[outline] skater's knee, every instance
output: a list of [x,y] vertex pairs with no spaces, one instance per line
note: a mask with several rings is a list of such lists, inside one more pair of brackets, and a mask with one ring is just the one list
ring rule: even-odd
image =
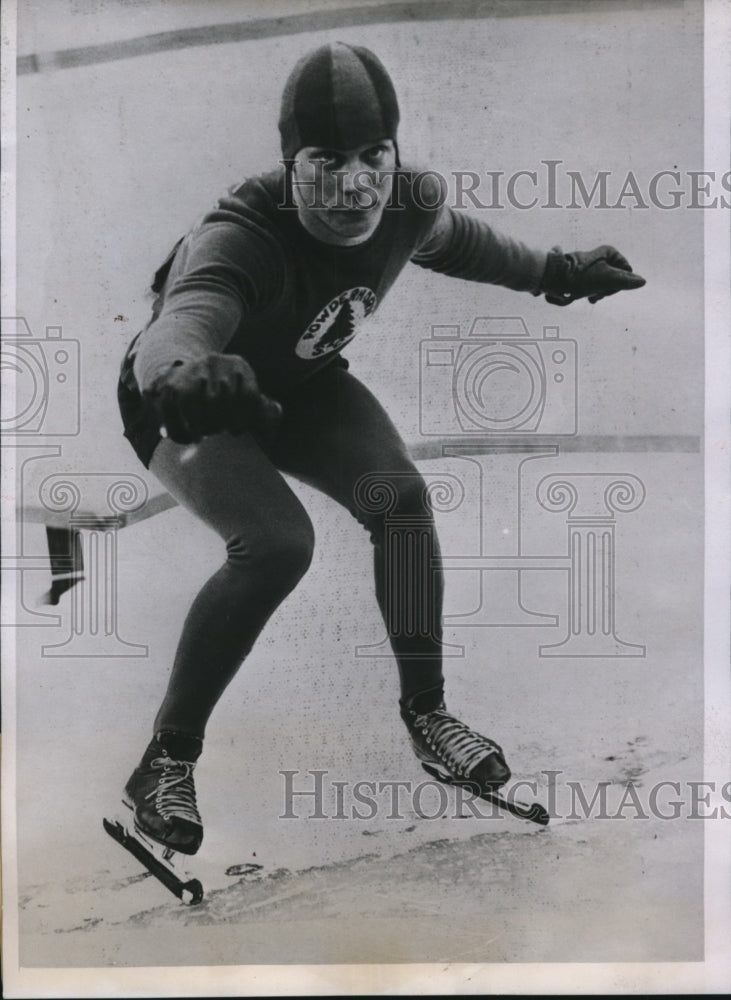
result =
[[304,516],[284,524],[272,525],[235,536],[227,545],[229,566],[245,571],[246,575],[256,574],[262,586],[286,593],[293,588],[306,572],[311,562],[314,548],[314,531],[308,517]]
[[270,539],[265,549],[260,555],[261,566],[276,577],[281,587],[288,591],[297,584],[307,571],[311,563],[314,549],[314,533],[308,520],[307,526],[301,525],[295,529],[289,528],[275,538]]
[[423,520],[431,520],[432,516],[431,502],[428,487],[424,479],[416,472],[404,478],[399,488],[396,509],[396,513],[402,516],[411,516]]
[[393,523],[406,519],[417,521],[427,529],[433,524],[433,518],[428,486],[417,469],[406,472],[378,474],[363,480],[356,489],[356,515],[363,525],[376,537],[380,537],[389,521]]

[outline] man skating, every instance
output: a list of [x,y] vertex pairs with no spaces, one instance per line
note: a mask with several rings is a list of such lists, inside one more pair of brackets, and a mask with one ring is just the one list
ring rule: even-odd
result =
[[[611,246],[587,253],[539,252],[499,234],[479,220],[436,203],[399,161],[397,100],[391,80],[378,58],[365,48],[338,44],[322,46],[299,61],[286,84],[279,120],[284,166],[246,182],[223,199],[177,246],[155,276],[152,320],[130,347],[122,367],[119,396],[126,434],[139,457],[173,496],[217,532],[226,545],[226,562],[203,586],[187,616],[163,702],[153,723],[153,738],[124,790],[138,828],[159,843],[187,855],[197,852],[204,834],[192,780],[210,714],[272,613],[297,584],[309,565],[314,541],[311,520],[281,474],[302,480],[344,505],[369,533],[374,547],[376,593],[399,670],[402,716],[418,759],[446,780],[468,781],[487,793],[502,786],[511,775],[500,746],[446,712],[441,657],[442,574],[433,565],[439,550],[424,483],[395,427],[372,393],[350,373],[341,353],[409,261],[448,275],[538,294],[561,306],[583,296],[591,300],[645,284]],[[390,516],[419,517],[430,543],[396,562],[385,543],[385,514],[363,501],[357,485],[373,474],[395,497]],[[401,608],[388,607],[387,592],[400,594]],[[410,628],[401,627],[408,610]]]

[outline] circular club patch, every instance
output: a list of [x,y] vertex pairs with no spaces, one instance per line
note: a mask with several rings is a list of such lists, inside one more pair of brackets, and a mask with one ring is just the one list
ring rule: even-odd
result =
[[340,349],[354,337],[361,322],[375,310],[377,299],[375,293],[367,287],[355,287],[342,292],[322,309],[309,325],[297,344],[295,350],[298,356],[305,359],[315,359]]

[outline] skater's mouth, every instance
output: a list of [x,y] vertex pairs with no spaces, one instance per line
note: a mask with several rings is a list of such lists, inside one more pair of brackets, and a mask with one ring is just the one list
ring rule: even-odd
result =
[[378,205],[336,205],[329,206],[328,211],[336,213],[342,217],[349,218],[363,218],[380,206]]
[[337,231],[351,231],[359,233],[368,232],[377,225],[380,213],[374,212],[372,208],[339,208],[328,209],[326,218],[328,226]]

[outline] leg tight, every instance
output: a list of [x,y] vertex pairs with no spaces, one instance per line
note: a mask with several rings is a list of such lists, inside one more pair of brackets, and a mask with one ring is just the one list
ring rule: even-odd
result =
[[[398,664],[403,698],[442,685],[441,648],[442,575],[438,565],[439,549],[423,481],[390,419],[372,394],[342,367],[333,366],[318,374],[286,401],[284,419],[274,442],[264,447],[250,435],[217,434],[190,448],[162,440],[149,467],[169,492],[224,539],[227,561],[204,585],[187,615],[165,697],[155,720],[155,730],[170,729],[202,737],[211,712],[272,613],[297,584],[309,565],[314,543],[311,521],[279,470],[298,477],[344,505],[369,532],[373,543],[376,592]],[[388,530],[386,515],[419,522],[419,544]]]

